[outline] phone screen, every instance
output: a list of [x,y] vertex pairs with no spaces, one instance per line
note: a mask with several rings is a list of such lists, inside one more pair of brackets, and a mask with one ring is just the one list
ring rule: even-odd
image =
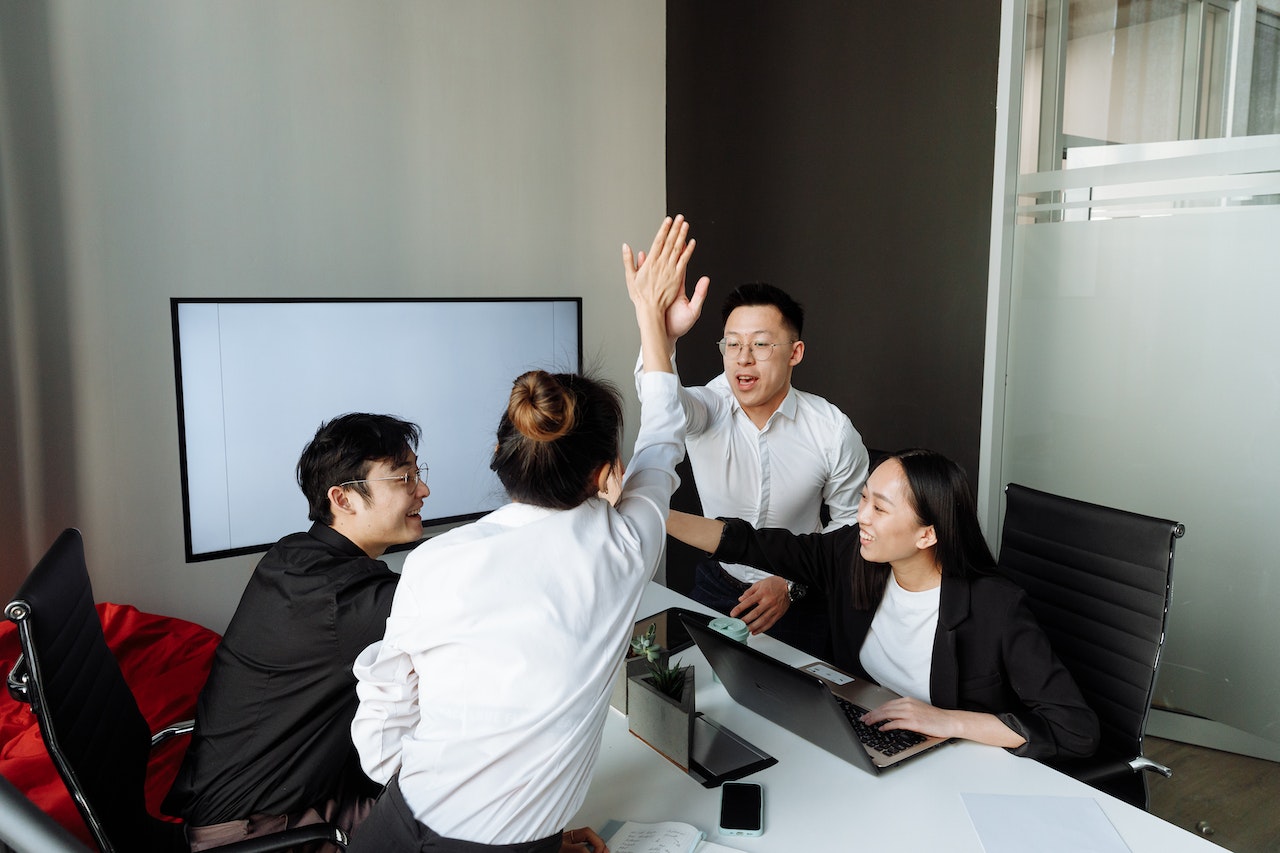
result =
[[729,782],[722,785],[722,798],[720,822],[720,829],[725,832],[758,834],[762,828],[762,789],[759,784]]

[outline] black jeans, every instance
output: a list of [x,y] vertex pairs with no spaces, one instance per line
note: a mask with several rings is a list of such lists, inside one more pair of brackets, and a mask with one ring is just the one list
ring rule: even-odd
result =
[[562,832],[542,840],[504,845],[491,845],[443,837],[417,820],[401,794],[397,777],[392,779],[375,804],[372,811],[351,838],[348,853],[446,853],[558,853],[561,846]]
[[[792,602],[786,613],[766,633],[779,640],[824,660],[830,660],[830,628],[824,600],[811,587],[804,598],[797,602]],[[749,586],[728,575],[716,560],[707,558],[696,564],[692,598],[701,603],[727,615],[739,603],[738,599]]]

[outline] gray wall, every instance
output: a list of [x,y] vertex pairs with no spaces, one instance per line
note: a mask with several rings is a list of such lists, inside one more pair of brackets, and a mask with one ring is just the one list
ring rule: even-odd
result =
[[[433,2],[350,0],[3,0],[0,4],[0,198],[4,229],[0,476],[16,485],[17,508],[0,541],[5,596],[63,526],[84,531],[96,596],[224,629],[255,558],[184,564],[169,298],[227,296],[582,295],[587,365],[628,387],[638,341],[620,272],[620,243],[646,244],[664,211],[664,14],[656,2]],[[316,371],[329,359],[362,359],[378,370],[378,340],[411,330],[335,330],[332,351],[317,354]],[[448,450],[431,446],[431,424],[425,424],[424,459]],[[393,365],[407,375],[448,364]]]

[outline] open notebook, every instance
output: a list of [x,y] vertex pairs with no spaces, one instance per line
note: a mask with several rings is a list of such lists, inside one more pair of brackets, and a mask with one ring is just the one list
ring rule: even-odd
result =
[[606,840],[611,853],[741,853],[736,849],[705,840],[705,833],[690,824],[674,821],[647,823],[610,821],[601,833]]

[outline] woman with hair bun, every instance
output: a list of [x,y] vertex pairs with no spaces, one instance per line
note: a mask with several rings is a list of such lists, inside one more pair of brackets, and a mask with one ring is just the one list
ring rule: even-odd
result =
[[387,787],[349,847],[351,852],[412,850],[525,853],[608,849],[590,828],[564,830],[585,797],[599,749],[614,673],[631,633],[643,590],[663,554],[668,503],[678,481],[673,468],[683,456],[684,422],[671,363],[674,340],[667,327],[699,312],[708,286],[704,277],[687,297],[683,279],[694,245],[683,217],[663,221],[647,255],[622,247],[626,281],[639,326],[645,374],[640,430],[625,478],[620,465],[622,402],[613,386],[584,376],[535,370],[516,378],[499,425],[491,465],[512,501],[479,520],[426,541],[407,558],[382,641],[364,650],[355,663],[360,704],[351,730],[366,774]]

